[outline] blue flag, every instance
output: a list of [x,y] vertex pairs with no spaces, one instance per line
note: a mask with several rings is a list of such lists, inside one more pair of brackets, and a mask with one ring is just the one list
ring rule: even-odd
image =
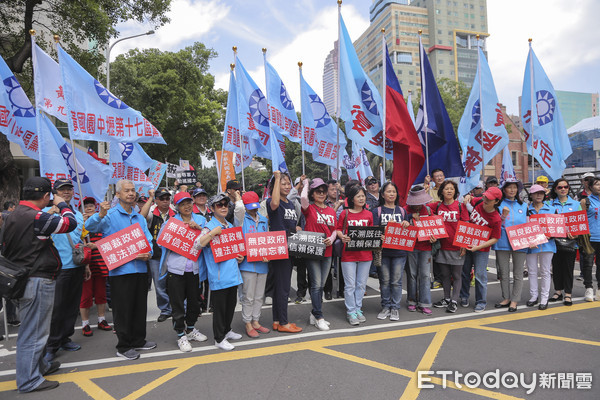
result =
[[163,163],[153,160],[152,159],[152,164],[150,167],[147,175],[149,180],[152,182],[152,186],[145,185],[137,187],[137,192],[141,195],[145,196],[149,196],[149,190],[158,188],[166,172],[167,168],[167,163]]
[[110,164],[113,168],[113,173],[109,182],[114,184],[123,179],[131,180],[136,186],[136,188],[143,187],[152,188],[152,183],[145,171],[151,166],[154,161],[145,153],[137,143],[112,143],[110,147]]
[[[252,161],[252,157],[256,152],[253,140],[245,135],[240,135],[238,119],[237,90],[235,76],[233,70],[231,70],[225,122],[223,137],[222,149],[233,152],[235,155],[234,163],[236,172],[241,172],[242,166],[240,152],[240,137],[243,143],[244,168],[249,166]],[[215,161],[220,164],[220,159]]]
[[[348,138],[359,143],[363,147],[375,154],[383,157],[383,126],[381,113],[383,102],[377,89],[362,68],[359,60],[342,18],[340,14],[340,36],[339,40],[340,62],[339,70],[340,76],[341,109],[340,116],[346,123],[346,131]],[[391,141],[386,140],[386,159],[393,159]]]
[[516,176],[510,153],[508,146],[503,149],[502,167],[499,181],[499,185],[501,188],[506,180],[517,180]]
[[301,142],[301,134],[300,127],[295,109],[284,84],[276,71],[272,65],[266,61],[266,55],[265,57],[266,83],[270,126],[272,130],[276,131],[281,135],[286,137],[290,140],[297,143]]
[[357,142],[352,142],[352,148],[353,164],[356,172],[357,178],[363,186],[365,183],[365,179],[370,176],[373,176],[373,173],[365,151]]
[[304,79],[300,71],[301,91],[302,122],[304,133],[304,150],[311,153],[314,161],[337,167],[337,160],[339,148],[345,148],[347,141],[344,133],[340,129],[340,143],[338,147],[337,142],[337,126],[330,116],[322,100]]
[[0,90],[0,132],[7,136],[8,140],[19,145],[24,154],[32,159],[39,160],[38,149],[39,145],[36,122],[36,111],[27,97],[21,86],[13,74],[8,67],[3,58],[0,57],[0,79],[2,82],[2,87]]
[[236,56],[236,85],[238,92],[238,116],[239,128],[242,135],[253,139],[256,150],[256,155],[262,157],[272,160],[273,164],[273,170],[279,170],[283,172],[287,172],[287,167],[285,163],[283,148],[285,148],[283,137],[275,131],[271,130],[269,125],[267,100],[254,81],[243,66],[240,60]]
[[483,51],[478,48],[478,70],[475,77],[469,99],[459,125],[458,134],[462,149],[465,174],[465,180],[464,185],[461,189],[461,193],[466,193],[475,188],[481,178],[482,168],[510,142],[504,123],[503,112],[499,103],[490,69]]
[[[109,179],[112,173],[112,168],[98,161],[84,151],[76,148],[74,158],[72,147],[60,134],[56,128],[43,113],[39,113],[40,141],[40,175],[48,178],[53,182],[57,179],[72,179],[75,192],[75,202],[86,197],[93,197],[99,202],[103,201],[109,184]],[[79,183],[81,187],[81,193],[79,193]]]
[[[549,79],[531,47],[531,42],[525,71],[521,101],[521,118],[529,154],[533,155],[543,168],[553,180],[560,178],[566,166],[565,161],[572,153],[572,149],[552,84]],[[534,108],[532,105],[532,101],[536,103]]]
[[[442,169],[446,177],[456,177],[463,176],[464,172],[460,156],[458,144],[451,121],[438,89],[425,49],[420,40],[421,84],[421,99],[416,119],[416,129],[419,136],[425,157],[428,155],[429,165],[429,173],[435,169]],[[416,179],[414,183],[422,183],[428,172],[426,160],[422,170]]]
[[57,44],[57,46],[67,110],[68,125],[71,138],[83,140],[123,142],[142,142],[166,144],[159,131],[138,111],[131,108],[115,96],[94,78]]

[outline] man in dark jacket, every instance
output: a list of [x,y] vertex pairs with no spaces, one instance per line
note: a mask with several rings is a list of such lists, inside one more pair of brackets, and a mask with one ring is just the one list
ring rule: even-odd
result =
[[[52,197],[50,179],[35,176],[26,181],[23,188],[23,199],[14,211],[9,215],[4,223],[1,241],[4,257],[29,270],[30,274],[23,296],[18,301],[21,320],[17,342],[16,365],[16,379],[19,392],[28,392],[52,389],[58,386],[58,382],[45,380],[44,376],[59,370],[60,364],[57,360],[49,364],[44,358],[44,348],[48,339],[53,306],[56,278],[61,266],[61,262],[58,252],[50,238],[51,234],[72,232],[77,224],[73,213],[63,198],[56,196]],[[58,207],[59,214],[49,214],[41,210],[51,203]]]

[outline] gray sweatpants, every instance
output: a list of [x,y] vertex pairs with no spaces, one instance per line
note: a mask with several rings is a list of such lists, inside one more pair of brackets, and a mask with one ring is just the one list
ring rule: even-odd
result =
[[254,272],[244,271],[240,271],[243,279],[241,300],[242,310],[242,319],[244,323],[248,323],[253,320],[258,321],[261,314],[261,308],[263,304],[267,274],[259,274]]
[[[496,254],[498,271],[498,275],[501,285],[502,296],[504,300],[509,300],[520,303],[523,283],[523,271],[527,254],[523,252],[500,250],[496,250]],[[509,261],[512,256],[513,272],[513,280],[512,292],[510,289],[510,270]]]

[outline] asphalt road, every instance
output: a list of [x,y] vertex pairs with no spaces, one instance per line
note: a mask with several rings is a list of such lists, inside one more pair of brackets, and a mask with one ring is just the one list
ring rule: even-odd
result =
[[[149,293],[147,339],[158,342],[157,349],[143,353],[138,361],[125,361],[115,357],[116,338],[112,333],[94,329],[94,337],[86,338],[78,328],[72,339],[82,345],[81,351],[57,353],[63,368],[47,378],[61,382],[59,388],[47,392],[18,395],[15,389],[15,328],[10,328],[11,336],[0,344],[0,399],[139,399],[243,399],[248,398],[271,399],[289,398],[340,399],[516,399],[600,399],[600,302],[587,303],[582,300],[584,289],[581,281],[575,282],[573,306],[552,305],[545,311],[526,307],[528,283],[524,284],[523,303],[516,314],[492,307],[501,298],[492,258],[490,262],[487,310],[481,314],[460,306],[457,314],[448,314],[442,309],[435,309],[432,316],[409,312],[403,307],[398,322],[376,320],[380,307],[377,281],[370,279],[363,308],[368,322],[352,328],[346,321],[343,299],[327,300],[323,307],[326,319],[331,322],[331,330],[323,333],[308,324],[311,303],[289,305],[290,320],[305,328],[301,334],[268,333],[255,340],[244,336],[232,352],[223,352],[213,346],[210,314],[203,315],[195,326],[210,338],[206,343],[192,342],[194,349],[191,353],[182,353],[178,349],[170,321],[158,323],[153,291]],[[270,306],[264,306],[262,321],[265,326],[271,326]],[[240,314],[236,312],[233,325],[234,331],[244,332]],[[434,303],[443,296],[440,288],[431,292]]]

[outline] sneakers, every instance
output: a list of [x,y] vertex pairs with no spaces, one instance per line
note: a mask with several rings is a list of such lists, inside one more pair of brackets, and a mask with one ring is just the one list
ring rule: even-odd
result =
[[86,324],[82,329],[82,335],[88,337],[93,336],[93,332],[89,324]]
[[42,375],[44,376],[52,374],[57,371],[58,371],[61,365],[62,364],[58,361],[54,361],[52,362],[51,362],[48,369]]
[[171,317],[171,315],[165,314],[160,314],[158,318],[157,317],[157,322],[163,322],[167,320],[167,319]]
[[419,305],[418,310],[427,316],[433,315],[432,314],[432,310],[430,308],[426,307],[420,307]]
[[410,312],[416,312],[417,308],[416,305],[408,305],[407,310]]
[[53,389],[59,386],[59,382],[55,381],[51,381],[45,380],[42,383],[32,390],[29,392],[35,392],[49,390]]
[[140,347],[135,348],[136,351],[145,350],[151,350],[157,347],[157,344],[154,342],[149,341],[145,341],[144,345],[143,345]]
[[594,301],[594,292],[593,288],[586,288],[584,297],[585,301],[592,302]]
[[207,336],[206,336],[200,332],[195,328],[190,332],[188,334],[187,331],[185,336],[186,336],[188,340],[199,341],[197,342],[202,342],[207,340]]
[[485,311],[485,307],[487,307],[483,304],[479,303],[478,305],[477,303],[474,309],[474,312],[479,313]]
[[385,308],[382,309],[377,316],[377,319],[382,320],[384,320],[389,317],[391,313],[390,308],[385,307]]
[[431,286],[432,289],[437,289],[442,287],[442,286],[441,282],[437,281],[434,281]]
[[362,323],[366,322],[366,317],[363,315],[362,310],[358,309],[356,313],[358,321]]
[[65,343],[60,347],[61,350],[70,351],[77,351],[81,349],[81,346],[75,342],[69,341]]
[[127,360],[135,360],[139,358],[140,358],[140,353],[133,349],[130,349],[123,353],[119,352],[116,353],[117,356]]
[[355,313],[349,313],[351,314],[347,314],[347,317],[349,324],[355,326],[360,324],[360,322],[357,317],[357,314]]
[[433,304],[434,307],[437,308],[446,308],[450,304],[449,300],[445,299],[443,299]]
[[457,309],[458,306],[456,301],[451,301],[448,305],[446,309],[447,312],[452,313],[456,313]]
[[98,323],[98,329],[105,331],[112,331],[112,328],[106,320],[104,320]]
[[461,299],[460,303],[461,307],[465,308],[469,307],[469,302],[468,298],[461,298]]
[[312,326],[313,325],[319,329],[324,331],[329,330],[330,323],[322,318],[323,319],[318,319],[311,313],[310,315],[309,322]]
[[391,321],[398,321],[400,318],[399,314],[399,310],[394,308],[395,309],[391,309],[390,318]]
[[179,349],[183,352],[188,352],[192,351],[192,347],[190,343],[189,342],[188,337],[184,334],[179,338],[177,342]]
[[227,339],[224,339],[220,342],[215,342],[215,346],[218,348],[222,350],[229,351],[234,349],[235,347],[235,346],[229,343]]
[[10,320],[6,322],[8,323],[7,324],[14,327],[19,327],[21,323],[19,320]]
[[238,340],[242,338],[242,335],[234,332],[235,331],[230,330],[225,336],[225,340]]
[[295,304],[300,304],[305,302],[306,301],[303,297],[299,296],[297,296],[295,300]]

